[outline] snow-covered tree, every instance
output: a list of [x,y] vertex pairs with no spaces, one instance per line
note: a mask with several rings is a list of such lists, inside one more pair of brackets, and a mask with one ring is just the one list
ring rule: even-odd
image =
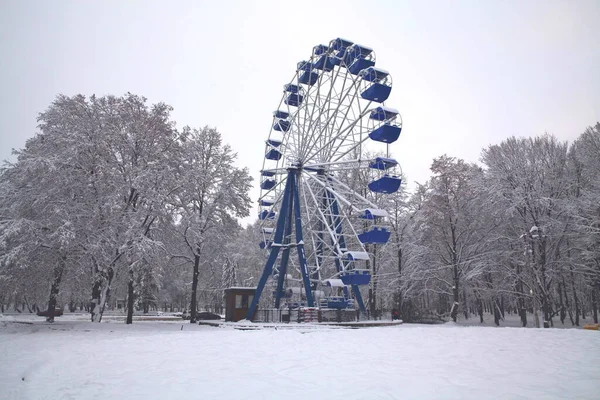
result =
[[[233,226],[237,226],[235,218],[248,216],[250,200],[248,194],[252,180],[246,168],[235,167],[236,155],[228,145],[223,145],[219,131],[210,128],[192,129],[186,126],[181,135],[182,139],[183,161],[179,167],[179,175],[183,188],[174,195],[171,204],[177,216],[178,230],[186,250],[180,257],[189,260],[193,270],[190,302],[191,322],[196,322],[197,287],[201,264],[214,252],[219,244],[214,239],[218,238],[221,243],[227,242],[232,233]],[[209,238],[214,240],[209,246]]]

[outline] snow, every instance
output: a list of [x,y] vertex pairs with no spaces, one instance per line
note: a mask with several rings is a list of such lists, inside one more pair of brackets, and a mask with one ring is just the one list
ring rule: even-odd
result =
[[355,251],[348,251],[343,254],[345,258],[346,257],[351,260],[369,260],[369,255],[367,252]]
[[256,287],[247,287],[237,286],[233,286],[226,289],[241,290],[255,290],[258,288]]
[[345,285],[341,279],[327,279],[323,281],[324,284],[331,287],[344,287]]
[[399,111],[397,109],[385,106],[383,106],[381,107],[384,112],[394,114],[399,114]]
[[541,329],[465,327],[454,324],[436,325],[407,325],[358,329],[332,328],[286,324],[290,329],[239,330],[232,327],[215,328],[178,322],[105,323],[101,324],[70,320],[68,316],[53,324],[39,322],[40,318],[0,317],[0,399],[177,399],[199,398],[210,399],[304,399],[308,398],[355,399],[557,399],[565,398],[598,399],[600,391],[600,332],[572,329]]
[[380,217],[384,218],[389,217],[389,215],[387,211],[383,209],[368,208],[364,210],[363,209],[362,214],[366,214],[367,211],[371,213],[370,214],[376,217]]

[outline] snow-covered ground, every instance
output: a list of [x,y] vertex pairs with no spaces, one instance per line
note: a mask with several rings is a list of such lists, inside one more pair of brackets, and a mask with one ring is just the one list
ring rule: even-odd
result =
[[216,328],[177,322],[140,322],[127,326],[120,322],[96,324],[64,318],[51,325],[34,318],[26,319],[0,316],[0,398],[5,399],[257,399],[600,399],[600,332],[569,329],[541,329],[466,327],[450,324],[433,326],[411,325],[359,329],[237,330],[232,327]]

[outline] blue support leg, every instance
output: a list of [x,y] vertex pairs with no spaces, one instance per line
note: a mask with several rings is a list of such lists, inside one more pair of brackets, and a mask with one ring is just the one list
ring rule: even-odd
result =
[[360,292],[359,287],[358,285],[352,285],[352,290],[354,294],[354,296],[359,306],[359,309],[364,312],[366,312],[366,308]]
[[287,273],[287,267],[289,259],[290,249],[290,239],[292,228],[293,208],[288,206],[288,213],[285,226],[284,241],[284,248],[282,254],[277,285],[275,301],[275,308],[279,310],[285,277]]
[[282,205],[278,220],[271,251],[260,279],[253,299],[248,312],[246,319],[251,321],[257,308],[260,297],[268,279],[272,272],[275,263],[277,259],[282,242],[287,213],[286,210],[291,206],[292,186],[288,176],[282,201]]
[[[307,302],[309,307],[314,307],[314,302],[311,287],[310,280],[306,258],[304,250],[304,247],[302,231],[301,210],[300,205],[298,183],[296,177],[294,177],[293,186],[293,193],[294,201],[293,199],[295,214],[295,223],[296,233],[297,249],[299,260],[299,264],[302,275],[304,287],[305,289]],[[290,173],[288,180],[293,176]]]

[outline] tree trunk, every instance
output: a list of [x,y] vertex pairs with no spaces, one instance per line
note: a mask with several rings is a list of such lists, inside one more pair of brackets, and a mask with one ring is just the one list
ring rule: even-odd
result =
[[127,304],[127,313],[126,324],[132,324],[132,320],[134,308],[134,275],[133,270],[134,269],[130,268],[129,273],[128,289]]
[[[541,277],[540,278],[540,284],[539,284],[541,293],[542,309],[544,317],[543,324],[544,328],[549,328],[550,314],[550,307],[549,302],[548,289],[546,281],[546,240],[541,238],[539,245],[539,268]],[[541,230],[540,233],[541,236]]]
[[377,279],[374,279],[377,273],[376,256],[377,245],[373,245],[373,255],[372,270],[371,275],[372,273],[371,284],[369,290],[369,303],[371,316],[373,319],[377,319]]
[[566,284],[565,280],[564,275],[561,275],[562,285],[567,313],[569,313],[568,314],[573,327],[575,323],[569,300],[569,296],[568,296]]
[[467,320],[469,316],[469,307],[467,306],[468,302],[467,301],[467,296],[466,291],[467,290],[463,289],[463,304],[465,305],[463,309],[463,313],[465,318],[465,320]]
[[[199,269],[200,256],[198,253],[194,255],[193,277],[192,286],[192,291],[190,309],[190,323],[196,323],[197,303],[197,287],[198,283]],[[201,251],[198,247],[197,252]]]
[[592,291],[591,300],[592,304],[593,320],[595,324],[598,324],[598,309],[597,300],[596,287],[592,287]]
[[457,322],[458,309],[459,305],[459,283],[458,268],[455,263],[453,266],[453,283],[454,285],[452,289],[453,293],[453,304],[451,310],[451,317],[454,322]]
[[54,269],[53,277],[48,304],[46,321],[53,323],[56,311],[56,303],[60,285],[66,262],[66,257],[60,256],[58,262]]
[[525,304],[525,299],[523,293],[523,284],[521,280],[520,279],[520,273],[519,276],[519,281],[517,284],[518,299],[517,300],[518,311],[521,321],[523,327],[527,327],[527,312]]
[[483,306],[483,302],[481,298],[477,295],[477,298],[478,314],[480,318],[480,323],[482,323],[484,322],[483,313],[484,313]]
[[579,318],[580,314],[579,301],[577,295],[575,279],[573,268],[572,264],[570,267],[571,282],[572,286],[573,295],[575,310],[575,326],[579,326]]
[[26,295],[24,295],[24,301],[29,313],[32,313],[33,312],[31,306],[30,306]]
[[95,279],[92,287],[92,291],[90,311],[91,322],[95,322],[98,320],[100,312],[101,286],[102,288],[100,275],[97,271],[95,274]]
[[559,299],[560,311],[560,319],[562,324],[564,325],[564,321],[566,317],[565,304],[564,306],[563,295],[563,289],[561,284],[560,282],[557,284],[558,288]]
[[105,271],[100,271],[96,263],[96,259],[93,259],[94,265],[94,281],[92,289],[92,298],[89,310],[92,322],[101,322],[103,313],[105,309],[106,303],[110,295],[112,281],[114,277],[114,266],[123,253],[120,253],[117,249],[115,258]]
[[102,318],[105,308],[107,302],[110,297],[111,291],[111,287],[112,281],[114,277],[114,270],[112,266],[108,268],[108,275],[106,285],[102,288],[101,292],[100,303],[99,315],[98,322],[101,322]]
[[496,300],[493,300],[492,304],[493,308],[494,320],[496,326],[499,326],[500,324],[500,311]]
[[400,314],[401,314],[401,318],[404,318],[403,311],[402,312],[403,307],[402,290],[402,249],[398,247],[397,254],[397,262],[398,278],[398,282],[397,284],[398,288],[397,309]]

